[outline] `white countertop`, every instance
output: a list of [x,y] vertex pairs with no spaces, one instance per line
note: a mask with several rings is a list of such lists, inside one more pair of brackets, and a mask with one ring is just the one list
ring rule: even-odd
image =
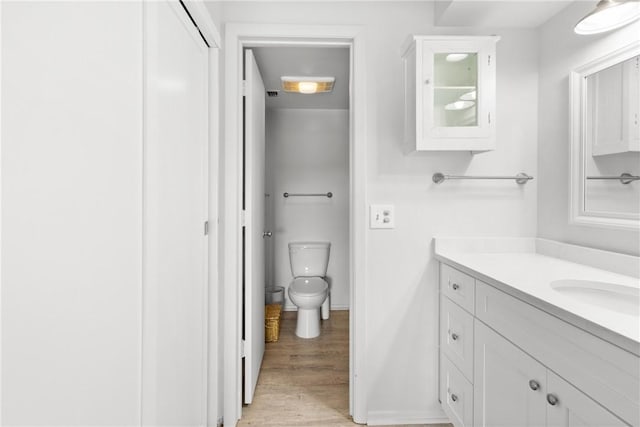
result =
[[[447,239],[440,240],[435,238],[436,258],[440,261],[450,265],[542,310],[635,354],[640,356],[640,299],[638,314],[623,313],[577,300],[568,295],[556,291],[549,284],[554,281],[567,279],[596,281],[619,284],[640,289],[640,279],[634,277],[547,255],[536,249],[535,241],[541,239],[522,239],[534,244],[518,245],[513,252],[513,244],[506,246],[503,253],[495,238],[486,253],[477,244],[477,238],[472,242],[477,246],[467,253],[463,240],[457,239],[454,245],[448,244]],[[628,255],[624,261],[633,261]],[[565,245],[570,250],[572,245]]]

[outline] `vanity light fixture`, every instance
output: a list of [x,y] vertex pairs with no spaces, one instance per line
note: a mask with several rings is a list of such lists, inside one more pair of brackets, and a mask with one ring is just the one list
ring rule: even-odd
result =
[[636,20],[640,19],[640,0],[601,0],[593,11],[580,20],[576,25],[574,29],[575,33],[582,35],[598,34],[619,28],[628,24]]
[[467,58],[469,54],[465,53],[451,53],[446,56],[446,61],[449,62],[458,62],[463,60]]
[[285,92],[289,92],[307,94],[322,93],[331,92],[333,88],[335,80],[335,77],[308,77],[286,76],[282,76],[281,81],[282,87]]

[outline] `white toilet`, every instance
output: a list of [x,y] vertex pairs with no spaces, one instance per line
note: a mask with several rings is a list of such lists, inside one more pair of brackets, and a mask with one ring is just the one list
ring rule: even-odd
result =
[[330,242],[292,242],[288,244],[291,269],[294,278],[288,288],[288,294],[291,301],[298,307],[296,335],[302,338],[313,338],[320,335],[320,307],[323,306],[323,314],[325,310],[328,318],[328,285],[325,279],[329,258]]

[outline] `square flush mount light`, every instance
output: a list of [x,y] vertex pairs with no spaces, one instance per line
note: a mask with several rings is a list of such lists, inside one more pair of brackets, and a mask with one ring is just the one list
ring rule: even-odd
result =
[[285,92],[290,92],[306,94],[322,93],[331,92],[333,88],[335,80],[335,77],[307,77],[283,76],[281,78],[282,87]]

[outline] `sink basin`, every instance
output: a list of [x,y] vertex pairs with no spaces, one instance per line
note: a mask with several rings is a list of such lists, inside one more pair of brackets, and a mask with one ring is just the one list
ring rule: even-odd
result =
[[550,283],[551,288],[567,297],[574,299],[578,301],[616,312],[640,317],[640,288],[636,287],[612,283],[586,280],[557,280]]

